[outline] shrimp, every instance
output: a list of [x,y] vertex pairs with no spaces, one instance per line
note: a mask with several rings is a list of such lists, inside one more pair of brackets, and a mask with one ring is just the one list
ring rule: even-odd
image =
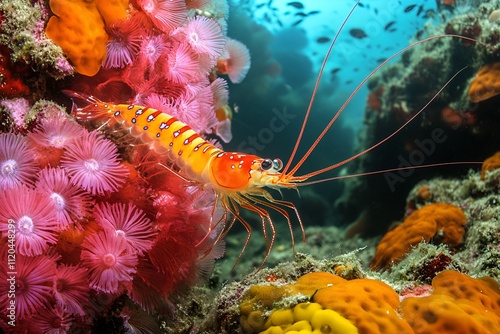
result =
[[[309,105],[303,120],[302,127],[291,155],[285,166],[279,158],[271,159],[240,152],[226,152],[204,139],[189,126],[164,112],[144,106],[114,103],[101,101],[95,97],[71,91],[64,91],[73,101],[84,101],[84,106],[74,103],[73,114],[79,121],[102,120],[109,125],[117,125],[126,130],[156,151],[164,154],[170,164],[176,166],[175,172],[184,179],[205,188],[213,190],[216,196],[215,205],[221,205],[225,213],[221,219],[224,226],[215,243],[224,238],[235,222],[239,221],[247,231],[247,236],[240,253],[234,265],[238,263],[251,238],[252,230],[250,224],[241,216],[241,208],[255,213],[260,217],[262,230],[266,241],[266,251],[260,267],[265,263],[275,242],[276,230],[269,211],[274,210],[286,219],[292,239],[292,250],[295,244],[291,218],[288,210],[293,211],[299,223],[303,242],[306,240],[303,222],[297,209],[293,203],[275,198],[268,190],[295,189],[299,186],[343,178],[342,176],[315,181],[305,182],[310,178],[324,173],[339,167],[378,147],[400,131],[424,110],[431,101],[445,88],[448,83],[443,86],[425,106],[394,132],[378,143],[340,162],[301,176],[294,176],[297,171],[313,151],[354,96],[367,81],[385,64],[409,49],[417,45],[433,39],[445,37],[455,37],[477,42],[471,38],[455,35],[444,35],[429,37],[408,46],[384,61],[367,76],[356,88],[295,166],[291,166],[301,141],[312,107],[325,66],[334,45],[343,27],[356,7],[356,4],[347,16],[332,42],[320,69]],[[227,219],[230,213],[233,218]]]
[[[264,262],[273,246],[276,234],[274,224],[266,207],[277,211],[286,217],[291,231],[292,226],[289,214],[283,207],[294,210],[300,224],[304,242],[305,240],[304,228],[298,212],[293,203],[275,199],[266,189],[293,188],[304,178],[289,175],[284,178],[280,171],[284,165],[280,159],[271,160],[254,155],[237,152],[226,152],[205,140],[186,124],[161,111],[143,106],[104,102],[92,96],[68,90],[64,91],[74,102],[73,114],[78,121],[104,120],[109,127],[117,124],[126,130],[159,153],[165,154],[169,163],[177,167],[176,173],[185,180],[214,191],[216,195],[216,203],[220,203],[225,211],[234,215],[228,227],[233,225],[236,220],[240,221],[249,233],[242,249],[245,249],[251,237],[251,227],[240,215],[240,207],[257,213],[261,218],[262,227],[268,244]],[[267,235],[266,222],[271,227],[271,237]],[[217,240],[222,239],[230,228],[226,228]]]

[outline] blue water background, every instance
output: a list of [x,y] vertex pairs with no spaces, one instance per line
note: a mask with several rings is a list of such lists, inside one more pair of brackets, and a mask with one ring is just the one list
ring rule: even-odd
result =
[[[408,45],[410,41],[429,19],[425,14],[429,11],[436,11],[436,0],[411,1],[393,0],[372,0],[362,2],[355,10],[347,22],[334,48],[325,70],[325,80],[335,80],[337,85],[335,93],[340,101],[345,100],[362,80],[383,60]],[[318,73],[321,64],[329,46],[329,43],[318,43],[317,39],[321,37],[333,38],[356,1],[320,0],[299,1],[303,4],[304,9],[298,9],[287,4],[293,1],[285,0],[274,0],[268,8],[269,0],[255,0],[253,4],[254,9],[253,13],[255,21],[264,26],[276,36],[277,40],[272,48],[279,49],[287,46],[294,48],[312,60],[314,76]],[[343,123],[357,130],[362,126],[362,118],[368,92],[366,84],[346,110],[343,116]],[[294,29],[299,33],[293,35],[295,39],[283,38],[283,33],[302,17],[294,15],[299,12],[308,13],[312,11],[319,11],[319,13],[305,18]],[[349,32],[352,29],[360,29],[366,33],[367,37],[361,39],[352,37]],[[341,68],[332,79],[331,71],[337,68]],[[298,42],[297,39],[302,40],[301,34],[307,39],[306,43]],[[383,29],[392,21],[396,21],[387,30]],[[405,12],[411,5],[416,5],[413,9]],[[416,16],[421,5],[423,10]],[[264,3],[263,7],[257,8]]]

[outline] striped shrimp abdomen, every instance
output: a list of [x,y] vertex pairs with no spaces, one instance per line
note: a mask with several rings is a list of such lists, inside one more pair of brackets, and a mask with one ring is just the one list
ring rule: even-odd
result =
[[111,111],[116,121],[121,124],[125,128],[129,128],[133,136],[141,138],[142,142],[150,145],[156,152],[168,154],[168,160],[178,166],[186,177],[204,183],[208,181],[204,175],[205,170],[212,156],[222,151],[202,138],[186,124],[169,115],[158,110],[141,106],[129,105],[120,104],[120,105],[110,105]]

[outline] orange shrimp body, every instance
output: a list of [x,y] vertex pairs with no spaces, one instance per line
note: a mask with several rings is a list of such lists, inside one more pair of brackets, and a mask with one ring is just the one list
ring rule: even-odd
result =
[[142,106],[122,104],[115,104],[103,102],[94,97],[70,91],[65,91],[72,99],[82,101],[88,105],[74,108],[73,113],[78,120],[86,121],[93,120],[104,120],[110,125],[117,123],[125,129],[129,129],[131,134],[135,137],[139,137],[142,142],[148,144],[156,151],[160,153],[168,153],[168,160],[179,168],[182,176],[201,185],[212,188],[218,192],[234,193],[243,192],[257,193],[257,188],[279,184],[281,175],[279,171],[282,165],[280,160],[263,159],[257,156],[234,152],[226,152],[218,148],[204,139],[187,125],[174,117],[158,110]]
[[[243,247],[242,253],[251,238],[251,227],[240,215],[240,208],[256,212],[261,218],[262,228],[266,241],[267,250],[263,263],[265,262],[274,243],[276,233],[273,221],[265,207],[275,210],[286,218],[291,232],[292,228],[288,212],[283,207],[294,210],[302,230],[303,240],[305,240],[303,226],[295,206],[289,202],[274,199],[264,187],[275,189],[296,187],[296,183],[306,179],[280,173],[282,166],[281,160],[264,159],[258,156],[235,152],[226,152],[203,139],[187,125],[174,117],[158,110],[142,106],[122,104],[115,104],[103,102],[94,97],[70,91],[64,91],[74,101],[84,102],[83,106],[74,105],[72,113],[80,121],[102,120],[108,125],[118,124],[124,129],[128,129],[133,137],[139,137],[141,142],[147,144],[158,153],[166,155],[168,162],[177,166],[179,176],[206,188],[212,188],[216,195],[216,202],[221,204],[226,213],[222,222],[226,227],[227,211],[234,215],[229,221],[228,227],[224,229],[218,240],[224,237],[236,220],[240,221],[249,233]],[[271,230],[270,238],[266,231],[266,222]]]

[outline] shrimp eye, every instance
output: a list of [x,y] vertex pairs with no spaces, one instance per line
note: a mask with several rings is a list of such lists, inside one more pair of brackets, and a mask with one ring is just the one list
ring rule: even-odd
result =
[[260,166],[262,170],[268,170],[272,168],[273,166],[273,161],[270,159],[266,159],[261,162],[261,166]]
[[283,165],[282,161],[279,159],[277,158],[273,160],[273,166],[275,170],[280,171],[282,169]]

